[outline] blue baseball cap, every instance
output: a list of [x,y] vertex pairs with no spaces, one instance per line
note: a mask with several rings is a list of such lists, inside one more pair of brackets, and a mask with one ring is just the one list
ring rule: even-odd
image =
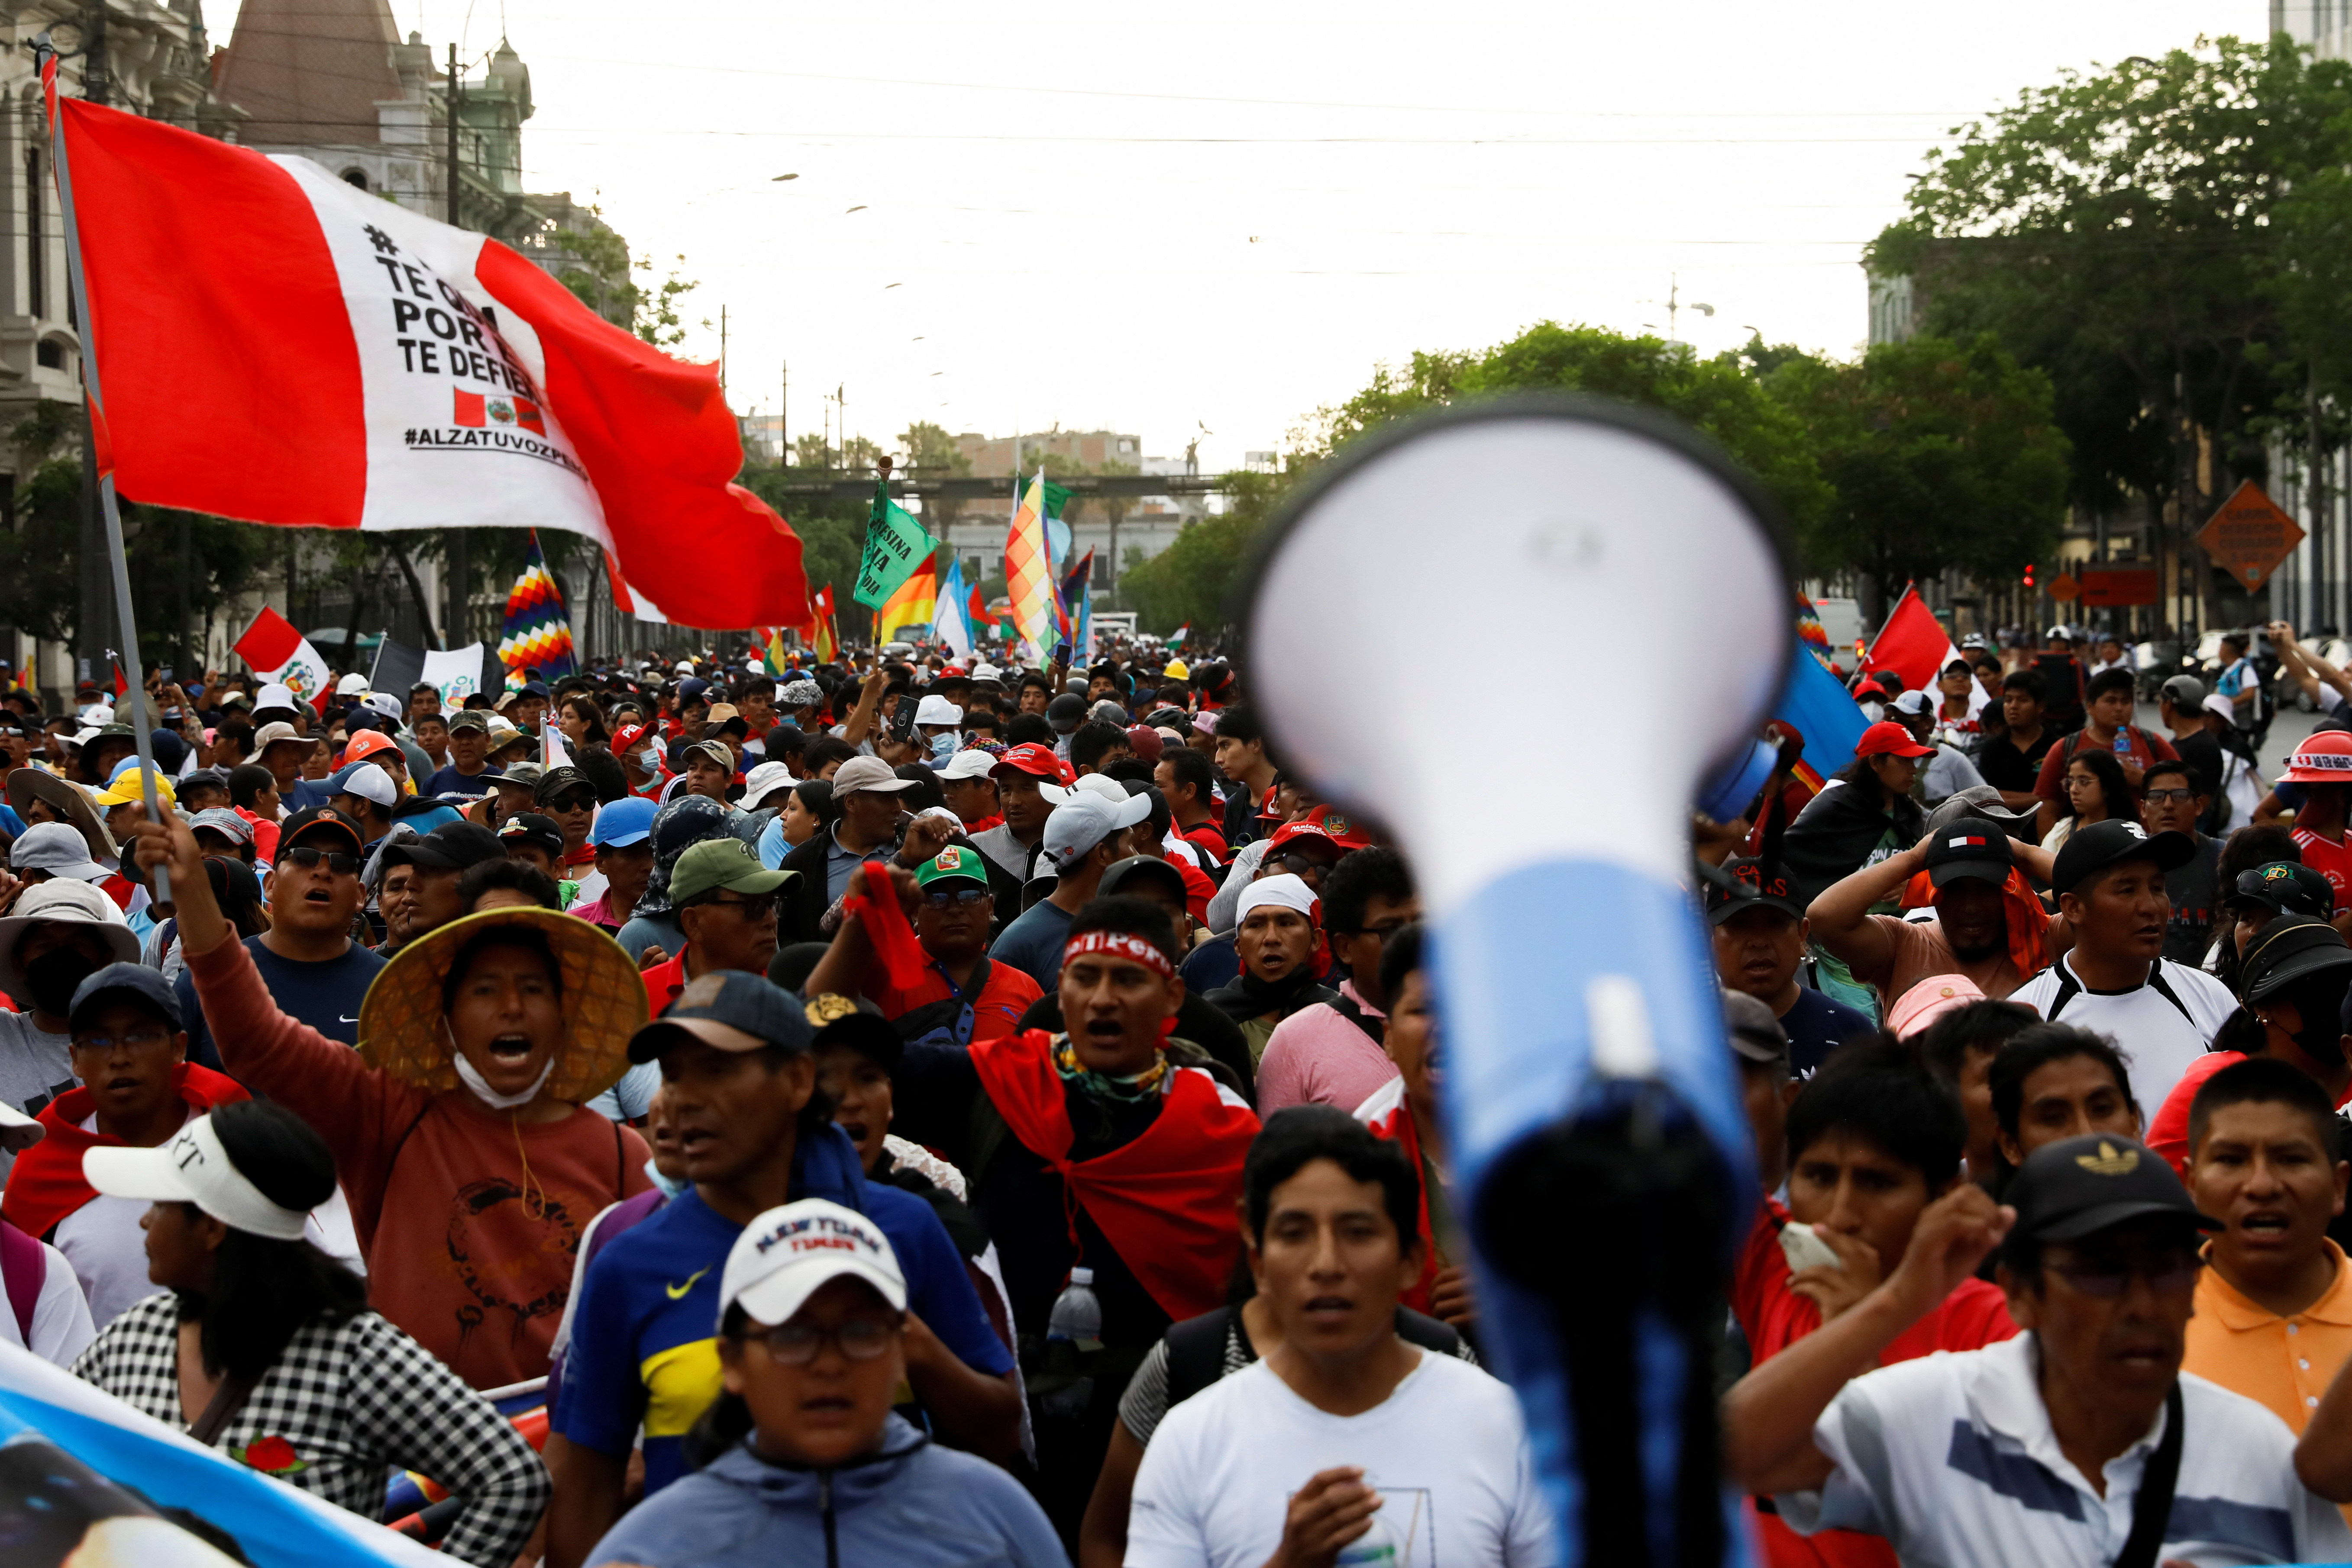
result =
[[589,837],[590,845],[596,847],[618,847],[636,845],[648,839],[658,807],[654,801],[639,796],[630,796],[605,804],[597,811]]

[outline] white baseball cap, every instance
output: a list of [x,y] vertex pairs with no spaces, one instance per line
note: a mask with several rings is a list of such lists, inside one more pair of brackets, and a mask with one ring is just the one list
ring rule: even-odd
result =
[[34,824],[10,848],[11,869],[46,871],[54,876],[87,882],[102,881],[110,873],[90,858],[88,843],[79,829],[66,823],[46,822]]
[[47,1130],[36,1120],[26,1116],[4,1101],[0,1101],[0,1149],[11,1153],[20,1153],[41,1141]]
[[782,762],[767,762],[755,766],[746,776],[745,794],[737,805],[744,811],[757,810],[773,795],[793,788],[802,781],[794,777],[786,764]]
[[1040,795],[1050,804],[1059,808],[1086,794],[1095,795],[1114,805],[1122,805],[1129,797],[1129,793],[1120,783],[1097,773],[1082,775],[1068,788],[1047,783],[1040,783]]
[[158,1148],[99,1147],[85,1152],[82,1174],[90,1186],[103,1195],[149,1202],[193,1202],[202,1212],[235,1228],[270,1239],[294,1242],[303,1237],[307,1214],[276,1205],[235,1167],[207,1114],[186,1123],[173,1138]]
[[751,1320],[772,1327],[788,1322],[814,1293],[836,1278],[850,1277],[869,1284],[894,1310],[904,1310],[907,1299],[905,1280],[893,1249],[879,1227],[862,1215],[829,1201],[812,1197],[766,1211],[746,1226],[730,1250],[719,1284],[719,1317],[739,1301]]
[[941,781],[960,781],[990,776],[999,759],[985,750],[972,747],[956,752],[946,766],[938,772]]
[[1117,805],[1099,795],[1081,789],[1069,792],[1069,798],[1047,816],[1043,843],[1044,850],[1057,872],[1065,871],[1114,831],[1132,826],[1150,816],[1150,798],[1147,795],[1124,796]]
[[354,671],[342,678],[337,687],[337,695],[354,695],[364,694],[369,689],[368,677]]
[[960,724],[963,715],[963,710],[943,696],[929,694],[920,700],[914,721],[915,725],[950,726]]

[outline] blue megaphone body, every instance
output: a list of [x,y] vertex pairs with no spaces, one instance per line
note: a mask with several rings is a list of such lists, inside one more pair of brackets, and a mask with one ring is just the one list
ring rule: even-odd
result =
[[[1454,1188],[1475,1246],[1482,1348],[1518,1393],[1568,1565],[1738,1563],[1746,1552],[1717,1463],[1712,1361],[1728,1261],[1757,1201],[1752,1153],[1702,924],[1688,889],[1690,809],[1710,780],[1727,795],[1772,753],[1752,743],[1795,647],[1787,564],[1771,506],[1717,451],[1679,426],[1635,409],[1576,398],[1536,396],[1455,408],[1352,442],[1285,508],[1247,589],[1243,618],[1250,689],[1286,759],[1325,795],[1386,824],[1412,858],[1432,925]],[[1461,795],[1465,772],[1444,746],[1404,744],[1328,697],[1385,607],[1405,597],[1459,607],[1499,598],[1547,607],[1538,656],[1608,668],[1635,656],[1672,700],[1648,702],[1612,680],[1559,689],[1549,728],[1532,735],[1509,687],[1425,663],[1399,676],[1401,703],[1470,737],[1507,734],[1532,776],[1557,784],[1503,819]],[[1653,629],[1666,594],[1696,595],[1691,642],[1662,647]]]

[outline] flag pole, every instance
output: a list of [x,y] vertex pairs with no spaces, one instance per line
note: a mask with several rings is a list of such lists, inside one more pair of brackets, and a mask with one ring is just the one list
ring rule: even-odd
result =
[[[161,824],[167,820],[158,796],[143,676],[118,499],[112,470],[110,438],[92,443],[100,460],[97,479],[106,543],[111,563],[121,645],[121,655],[127,685],[141,705],[140,722],[131,725],[149,819]],[[92,318],[86,286],[66,141],[62,127],[58,79],[58,57],[46,31],[36,39],[36,59],[43,84],[51,142],[51,159],[59,195],[70,292],[80,331],[80,358],[87,399],[86,414],[103,433],[105,419]],[[158,906],[171,901],[168,868],[161,863],[152,871],[152,899]]]

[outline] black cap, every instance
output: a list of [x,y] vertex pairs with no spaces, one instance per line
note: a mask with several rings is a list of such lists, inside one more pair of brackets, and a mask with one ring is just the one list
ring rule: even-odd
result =
[[404,864],[433,869],[464,869],[484,861],[503,858],[506,848],[495,834],[478,823],[463,821],[446,823],[421,837],[391,846],[384,852],[383,863],[386,868]]
[[1190,895],[1180,870],[1169,861],[1153,857],[1138,855],[1126,858],[1107,868],[1099,879],[1097,897],[1108,897],[1116,893],[1132,897],[1138,886],[1145,881],[1157,880],[1174,891],[1180,901],[1188,901]]
[[796,1052],[811,1049],[816,1031],[801,999],[758,974],[740,971],[714,970],[689,982],[660,1016],[639,1030],[629,1042],[628,1056],[633,1064],[652,1061],[679,1044],[694,1039],[739,1054],[774,1045]]
[[526,812],[510,816],[497,832],[502,845],[510,846],[519,843],[541,848],[560,860],[565,844],[561,830],[551,819],[541,814]]
[[1760,1065],[1777,1064],[1786,1068],[1790,1062],[1789,1041],[1785,1030],[1767,1004],[1746,993],[1727,991],[1723,996],[1725,1024],[1730,1047],[1741,1060]]
[[2296,862],[2273,861],[2240,872],[2231,891],[2222,900],[2222,904],[2253,903],[2276,915],[2294,913],[2311,916],[2325,921],[2333,914],[2335,890],[2325,876],[2315,869]]
[[2284,915],[2265,925],[2247,944],[2241,960],[2242,996],[2246,1003],[2265,1001],[2296,980],[2323,970],[2352,967],[2352,946],[2326,921],[2300,914]]
[[593,792],[593,786],[576,765],[564,764],[547,769],[541,776],[534,789],[535,800],[542,804],[569,789],[586,788]]
[[1760,907],[1774,910],[1794,920],[1803,919],[1804,910],[1797,901],[1784,869],[1775,865],[1768,878],[1759,858],[1735,857],[1721,862],[1720,870],[1755,896],[1743,896],[1709,880],[1706,889],[1706,912],[1710,924],[1722,924],[1745,910]]
[[1065,692],[1049,700],[1045,714],[1049,727],[1065,733],[1074,731],[1084,722],[1088,706],[1085,699],[1076,693]]
[[1977,879],[2004,885],[2014,864],[2009,837],[2000,828],[1989,822],[1962,818],[1937,831],[1928,847],[1924,859],[1934,889],[1941,889],[1956,879]]
[[2028,1156],[2003,1195],[2018,1215],[2008,1238],[2013,1242],[2068,1242],[2151,1215],[2171,1215],[2204,1230],[2221,1230],[2224,1224],[2200,1214],[2167,1162],[2142,1144],[2116,1135],[2089,1134],[2046,1144]]
[[355,853],[363,849],[366,842],[361,828],[349,814],[331,805],[313,805],[300,810],[283,824],[274,860],[282,861],[289,851],[307,834],[318,830],[335,833],[348,839],[351,849]]
[[111,996],[123,996],[152,1008],[168,1021],[174,1032],[184,1027],[183,1011],[173,983],[163,977],[159,970],[141,963],[120,962],[106,965],[84,978],[74,992],[68,1013],[69,1027],[79,1026],[87,1014]]
[[2137,858],[2150,859],[2166,872],[2187,863],[2196,852],[2189,836],[2174,831],[2150,835],[2137,822],[2115,818],[2081,827],[2072,834],[2055,858],[2052,880],[2053,890],[2063,895],[2088,876],[2119,863]]
[[876,1062],[887,1073],[895,1075],[904,1052],[904,1041],[877,1005],[867,999],[824,992],[805,999],[804,1015],[815,1030],[813,1049],[841,1047],[852,1049]]

